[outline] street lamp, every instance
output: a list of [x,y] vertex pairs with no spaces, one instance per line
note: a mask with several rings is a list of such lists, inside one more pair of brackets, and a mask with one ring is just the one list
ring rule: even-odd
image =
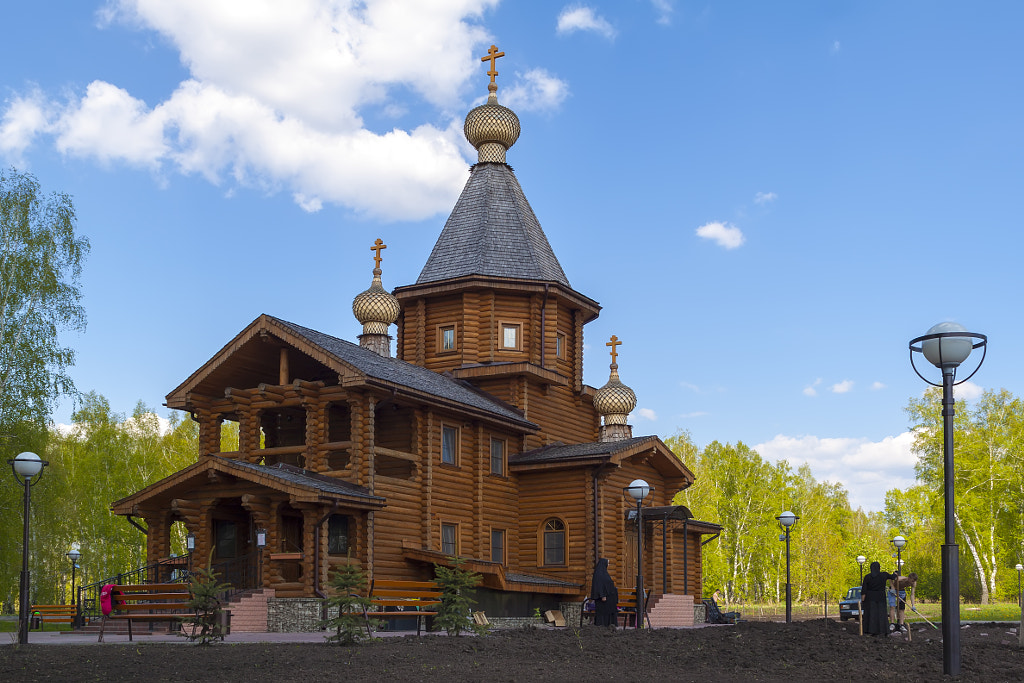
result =
[[[969,332],[958,323],[946,322],[932,326],[926,335],[913,339],[909,344],[911,364],[916,374],[929,384],[943,387],[942,403],[944,458],[944,511],[945,541],[942,547],[942,622],[944,675],[959,675],[961,666],[959,598],[959,566],[958,547],[955,541],[954,467],[953,446],[955,406],[952,387],[970,379],[980,368],[987,353],[987,339],[985,335]],[[923,354],[928,361],[941,370],[943,380],[941,385],[926,379],[918,370],[914,361],[914,352]],[[963,380],[956,381],[956,370],[976,348],[983,348],[983,355],[974,371]]]
[[24,485],[24,512],[23,535],[22,568],[20,579],[19,618],[19,644],[28,644],[29,618],[30,607],[29,603],[30,583],[29,560],[30,518],[30,488],[39,481],[43,468],[50,463],[41,459],[37,454],[30,452],[22,452],[13,459],[6,460],[11,465],[16,481]]
[[635,479],[624,490],[636,501],[637,547],[636,607],[636,629],[642,628],[645,604],[642,571],[642,529],[641,514],[642,502],[653,489],[647,482],[641,479]]
[[1024,565],[1018,563],[1015,568],[1016,568],[1018,575],[1018,605],[1020,606],[1023,604],[1021,600],[1021,572],[1024,571]]
[[800,517],[789,511],[785,511],[780,516],[776,517],[777,521],[784,527],[785,531],[784,535],[780,535],[780,540],[785,540],[786,544],[787,579],[786,584],[786,622],[791,624],[792,620],[791,585],[790,566],[790,534],[791,528]]
[[256,543],[258,551],[258,558],[257,581],[259,587],[263,588],[262,579],[262,558],[263,550],[267,544],[268,533],[266,528],[261,527],[256,532]]
[[76,607],[73,619],[73,628],[77,628],[79,623],[78,610],[76,603],[76,575],[77,563],[81,555],[78,544],[74,544],[71,549],[66,555],[71,560],[72,568],[72,578],[71,605]]
[[856,559],[859,565],[860,569],[860,583],[863,584],[863,566],[867,559],[865,555],[858,555]]
[[186,535],[185,539],[186,543],[186,548],[188,555],[188,570],[190,577],[192,570],[192,555],[195,549],[196,541],[196,536],[193,532],[189,531]]
[[896,535],[890,542],[897,551],[896,573],[897,579],[900,575],[903,562],[901,556],[902,549],[906,546],[907,540],[900,535]]

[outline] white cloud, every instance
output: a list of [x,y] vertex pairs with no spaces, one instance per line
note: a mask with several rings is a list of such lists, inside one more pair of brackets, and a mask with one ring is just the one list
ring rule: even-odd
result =
[[652,421],[657,421],[657,415],[655,411],[651,409],[645,408],[638,408],[634,414],[641,418]]
[[841,483],[848,492],[851,506],[877,511],[884,509],[885,492],[893,488],[903,489],[916,483],[914,469],[917,459],[912,451],[913,435],[910,431],[875,442],[864,438],[822,438],[814,436],[793,437],[778,435],[768,442],[756,445],[754,449],[764,458],[773,462],[787,460],[794,469],[806,462],[817,480]]
[[23,165],[21,155],[37,135],[49,127],[49,119],[45,98],[38,89],[34,90],[24,97],[15,97],[8,105],[0,121],[0,153],[16,165]]
[[832,54],[836,54],[840,52],[841,48],[840,41],[836,40],[831,44],[830,50]]
[[[143,426],[144,423],[152,420],[156,421],[159,435],[165,435],[170,432],[170,423],[168,419],[161,417],[155,413],[149,412],[142,414],[140,421],[133,418],[129,418],[122,423],[122,428],[129,430],[136,430]],[[59,423],[55,423],[50,426],[61,435],[66,436],[84,437],[85,433],[85,423],[75,423],[71,424]]]
[[817,395],[817,387],[820,386],[823,380],[821,378],[817,378],[812,384],[807,386],[803,389],[803,393],[808,396],[812,396],[812,397]]
[[556,29],[559,34],[567,34],[579,31],[592,31],[608,39],[614,39],[616,32],[614,28],[608,21],[596,14],[592,8],[581,5],[571,5],[564,8],[558,16]]
[[954,386],[954,399],[959,400],[974,401],[981,397],[984,392],[984,388],[972,382],[970,381]]
[[672,16],[674,9],[673,4],[671,0],[651,0],[651,3],[657,15],[657,23],[661,25],[670,25],[672,20]]
[[542,68],[536,68],[528,71],[513,85],[499,91],[499,97],[502,104],[517,111],[541,111],[555,109],[559,107],[569,94],[568,84],[552,75]]
[[875,381],[871,386],[871,390],[881,390],[886,388],[885,384],[879,381]]
[[777,194],[773,192],[758,192],[755,194],[754,201],[755,203],[761,205],[773,202],[777,199]]
[[829,389],[834,393],[839,393],[837,394],[847,393],[852,390],[854,383],[852,380],[844,380],[840,382],[832,385]]
[[722,247],[731,250],[739,247],[746,241],[740,229],[728,223],[718,222],[710,222],[696,229],[696,233],[699,237],[712,240]]
[[[122,22],[143,31],[154,31],[176,49],[190,76],[162,100],[150,106],[115,84],[95,80],[82,96],[60,105],[29,95],[10,101],[0,113],[0,152],[19,153],[38,135],[53,133],[58,148],[66,154],[154,169],[200,175],[217,184],[229,179],[242,186],[287,190],[308,210],[330,201],[381,219],[420,219],[448,209],[467,177],[461,132],[462,91],[474,73],[483,91],[479,56],[491,40],[478,20],[499,0],[426,0],[415,3],[386,0],[342,4],[331,0],[254,1],[242,4],[193,0],[162,3],[145,0],[111,0],[99,13],[100,22]],[[362,117],[371,108],[387,117],[401,116],[407,101],[420,99],[436,108],[430,120],[391,130],[369,130]],[[558,80],[535,80],[535,102],[558,102]],[[398,200],[391,190],[398,182],[407,189]]]

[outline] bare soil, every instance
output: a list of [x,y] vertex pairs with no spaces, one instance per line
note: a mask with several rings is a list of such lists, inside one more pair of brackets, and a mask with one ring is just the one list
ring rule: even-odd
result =
[[[941,632],[926,626],[915,626],[911,643],[904,638],[858,636],[856,623],[818,620],[790,623],[754,623],[693,629],[617,630],[596,627],[499,631],[484,637],[460,636],[387,637],[350,648],[324,644],[217,644],[205,647],[187,644],[137,644],[0,646],[0,681],[253,681],[276,680],[303,683],[326,681],[572,681],[595,680],[650,681],[793,681],[848,680],[939,681],[943,676]],[[971,624],[961,630],[962,676],[950,680],[998,682],[1024,680],[1024,653],[1010,624]]]

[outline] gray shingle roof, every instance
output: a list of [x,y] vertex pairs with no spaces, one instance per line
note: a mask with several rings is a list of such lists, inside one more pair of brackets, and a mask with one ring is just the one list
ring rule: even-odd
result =
[[306,486],[324,493],[330,494],[359,497],[371,500],[383,501],[384,499],[371,493],[369,489],[335,478],[309,472],[297,467],[285,464],[279,464],[271,466],[257,465],[242,461],[233,459],[229,461],[235,466],[286,482]]
[[654,436],[641,436],[621,441],[584,443],[567,445],[561,444],[553,444],[529,451],[510,455],[509,460],[510,464],[518,464],[552,462],[563,461],[612,454],[629,449],[645,442],[655,442],[658,437]]
[[500,163],[479,163],[472,167],[470,176],[416,283],[422,284],[472,275],[552,282],[571,287],[511,167]]
[[525,419],[518,410],[462,381],[395,358],[385,357],[347,341],[292,323],[271,316],[267,316],[313,344],[370,377],[461,404],[474,409],[487,412],[503,420],[512,421],[532,430],[539,427]]

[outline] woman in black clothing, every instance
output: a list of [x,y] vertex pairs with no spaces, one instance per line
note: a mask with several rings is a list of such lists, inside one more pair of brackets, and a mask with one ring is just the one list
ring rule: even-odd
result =
[[596,564],[592,579],[591,590],[591,596],[595,602],[595,613],[594,624],[600,626],[617,626],[617,614],[618,594],[617,589],[608,572],[608,559],[602,557]]
[[875,635],[888,635],[888,619],[886,595],[887,583],[894,575],[880,571],[880,564],[876,561],[870,565],[870,573],[865,576],[862,584],[861,599],[863,626],[864,633]]

